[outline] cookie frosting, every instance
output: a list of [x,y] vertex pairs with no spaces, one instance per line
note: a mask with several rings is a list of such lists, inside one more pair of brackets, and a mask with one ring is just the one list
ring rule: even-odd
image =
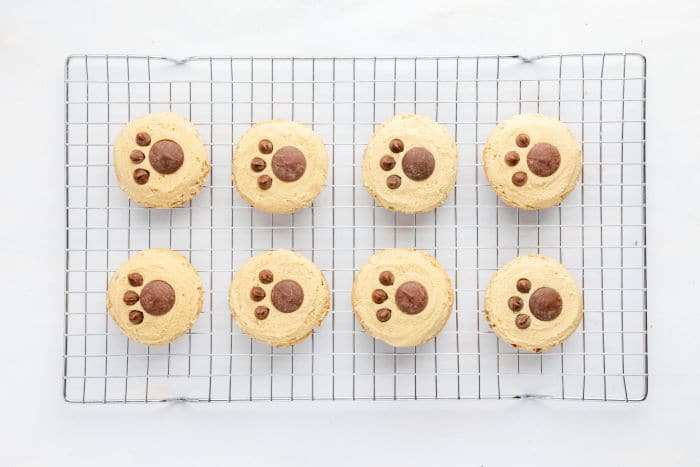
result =
[[252,206],[269,213],[292,213],[310,205],[324,187],[327,176],[328,156],[324,143],[312,130],[301,124],[280,119],[256,123],[239,140],[233,155],[232,180],[240,195]]
[[172,207],[181,205],[188,201],[200,191],[210,171],[207,154],[198,131],[190,121],[175,113],[156,113],[133,119],[122,128],[114,143],[113,163],[115,175],[119,185],[129,198],[143,206],[152,207]]
[[487,179],[498,196],[508,205],[524,209],[541,209],[559,204],[574,188],[580,178],[582,165],[582,155],[580,146],[571,130],[557,119],[539,114],[523,114],[514,116],[498,124],[488,137],[482,154],[483,166]]
[[573,277],[566,268],[554,259],[542,255],[531,254],[517,257],[494,274],[489,283],[484,295],[484,314],[491,328],[499,337],[513,346],[537,352],[551,348],[559,344],[571,335],[579,324],[583,316],[583,304],[582,295]]
[[453,190],[456,179],[458,154],[454,140],[444,127],[425,117],[409,114],[396,116],[382,124],[371,137],[364,152],[362,175],[364,184],[373,198],[387,209],[408,213],[418,213],[430,211],[442,203]]
[[109,283],[107,294],[107,308],[112,318],[119,328],[129,337],[146,345],[162,345],[172,342],[189,330],[201,311],[203,300],[202,284],[198,273],[185,257],[174,251],[166,249],[151,249],[141,251],[122,264],[113,275]]
[[229,304],[234,318],[242,330],[251,337],[259,341],[278,347],[292,345],[306,338],[313,330],[314,326],[320,326],[330,307],[330,291],[322,273],[311,261],[296,253],[286,250],[274,250],[254,256],[244,263],[234,276],[229,291]]
[[390,249],[377,252],[360,269],[355,279],[352,291],[352,303],[355,314],[363,329],[371,336],[398,347],[419,345],[432,339],[442,330],[452,311],[453,293],[450,278],[434,257],[425,252],[412,249]]

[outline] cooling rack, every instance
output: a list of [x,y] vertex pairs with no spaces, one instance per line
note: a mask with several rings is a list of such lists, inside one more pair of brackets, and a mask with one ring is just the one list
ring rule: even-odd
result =
[[[645,208],[645,58],[639,54],[604,53],[526,57],[516,56],[366,58],[232,58],[195,57],[179,60],[162,57],[97,55],[71,56],[66,61],[65,92],[66,262],[64,399],[75,402],[391,399],[544,398],[591,400],[643,400],[647,393],[647,304]],[[390,247],[416,247],[434,254],[449,273],[455,287],[455,310],[441,335],[417,348],[393,348],[364,334],[352,314],[350,294],[354,273],[374,251]],[[480,162],[483,142],[497,121],[522,112],[539,112],[562,119],[582,142],[584,157],[583,177],[573,193],[558,207],[537,211],[520,211],[500,203],[485,179]],[[249,340],[232,321],[227,304],[228,287],[234,271],[251,255],[273,248],[290,248],[308,257],[322,269],[332,290],[332,312],[310,338],[290,348],[276,349]],[[444,204],[430,213],[411,215],[392,213],[375,204],[361,183],[361,159],[366,142],[378,124],[398,113],[419,113],[441,122],[457,140],[460,157],[457,187]],[[565,343],[543,354],[524,353],[497,340],[482,315],[483,293],[491,274],[517,255],[537,252],[559,259],[573,273],[585,296],[584,322]],[[119,129],[132,118],[161,110],[180,113],[198,125],[213,167],[203,191],[184,207],[170,209],[147,209],[130,202],[118,187],[110,164],[112,144]],[[310,124],[326,143],[330,159],[328,184],[311,207],[292,215],[271,215],[250,208],[230,185],[232,147],[251,123],[272,118],[285,118]],[[187,256],[200,274],[206,291],[203,312],[189,333],[168,346],[149,348],[128,340],[111,321],[105,308],[106,287],[113,271],[133,253],[149,247],[173,248]]]

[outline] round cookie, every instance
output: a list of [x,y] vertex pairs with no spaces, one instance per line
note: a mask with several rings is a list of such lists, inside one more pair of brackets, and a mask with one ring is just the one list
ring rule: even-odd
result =
[[518,347],[537,352],[551,348],[561,343],[572,334],[579,324],[583,316],[583,302],[582,295],[573,277],[564,266],[552,258],[535,254],[530,254],[517,257],[494,274],[487,287],[484,299],[485,316],[490,326],[499,337],[514,347]]
[[313,330],[315,326],[320,326],[330,307],[330,290],[321,271],[310,261],[299,254],[286,250],[274,250],[254,256],[244,263],[234,276],[229,291],[229,304],[234,318],[242,330],[253,339],[278,347],[289,346],[305,339]]
[[451,314],[453,302],[453,291],[450,278],[434,257],[423,251],[411,249],[388,249],[377,252],[361,267],[354,281],[352,292],[352,304],[355,315],[366,333],[396,347],[416,346],[431,340],[441,331]]
[[175,113],[156,113],[133,119],[122,128],[114,143],[113,165],[118,184],[128,197],[139,204],[149,207],[163,208],[179,206],[187,202],[200,191],[210,171],[207,155],[198,130],[190,121]]
[[458,159],[457,147],[452,137],[444,127],[429,119],[418,115],[407,114],[396,116],[382,124],[371,137],[364,153],[362,176],[364,184],[373,198],[387,209],[407,213],[420,213],[429,211],[443,203],[454,187],[456,179]]
[[562,202],[574,188],[580,177],[582,169],[582,154],[580,146],[571,130],[560,121],[554,118],[538,114],[523,114],[514,116],[498,124],[488,137],[482,154],[484,171],[489,182],[498,196],[508,205],[524,209],[540,209],[554,206]]
[[203,300],[202,284],[198,273],[185,257],[174,251],[166,249],[148,249],[140,252],[129,259],[118,268],[110,280],[107,293],[107,307],[112,318],[120,329],[130,338],[146,345],[162,345],[172,342],[189,330],[201,311]]
[[327,178],[328,156],[324,143],[312,130],[301,124],[280,119],[256,123],[242,136],[235,149],[233,157],[232,180],[239,193],[249,204],[263,211],[271,213],[292,213],[310,205],[324,187]]

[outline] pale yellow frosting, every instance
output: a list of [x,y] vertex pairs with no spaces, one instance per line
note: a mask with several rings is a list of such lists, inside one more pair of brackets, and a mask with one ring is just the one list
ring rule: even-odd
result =
[[[199,274],[185,257],[174,251],[166,249],[148,249],[140,252],[125,262],[116,270],[109,283],[107,294],[107,307],[111,316],[117,325],[128,337],[146,345],[162,345],[172,342],[188,331],[196,320],[202,309],[203,297],[202,283]],[[166,281],[173,289],[176,296],[173,308],[163,315],[155,316],[144,311],[139,302],[133,305],[127,305],[123,300],[124,292],[133,291],[139,294],[145,285],[154,280]],[[143,285],[134,287],[130,285],[128,278],[129,273],[140,273],[143,278]],[[129,321],[129,313],[133,310],[143,311],[143,322],[135,325]]]
[[[494,332],[502,339],[513,346],[537,352],[551,348],[559,344],[571,335],[579,324],[583,316],[583,302],[582,295],[571,273],[560,262],[542,255],[530,254],[517,257],[494,274],[489,283],[484,296],[484,313]],[[532,314],[529,307],[529,297],[540,287],[548,287],[556,290],[562,298],[562,310],[559,316],[550,321],[541,321]],[[522,310],[515,312],[508,307],[508,299],[513,296],[521,297],[524,303]],[[518,328],[515,323],[516,316],[521,313],[530,316],[530,326],[525,329]],[[520,293],[515,286],[520,278],[528,279],[532,285],[529,293]]]
[[[362,176],[364,184],[373,198],[387,209],[407,213],[420,213],[429,211],[440,205],[454,189],[457,174],[458,156],[457,148],[453,138],[444,127],[426,117],[410,114],[396,116],[382,124],[370,138],[364,154]],[[414,147],[426,148],[435,158],[435,167],[431,176],[424,180],[416,181],[405,175],[402,168],[402,158],[408,150]],[[386,155],[392,156],[396,161],[396,165],[389,172],[380,168],[380,159]],[[388,144],[395,138],[404,142],[404,151],[398,154],[392,153]],[[401,185],[395,189],[390,189],[386,184],[387,177],[394,174],[401,177]]]
[[[181,205],[188,201],[200,191],[210,171],[207,154],[197,129],[190,121],[175,113],[156,113],[133,119],[122,128],[114,143],[113,165],[118,184],[128,197],[141,205],[149,207],[172,207]],[[149,149],[160,140],[172,140],[180,146],[184,154],[183,165],[172,174],[161,174],[149,164]],[[150,174],[147,184],[141,185],[135,182],[133,176],[134,171],[139,168],[147,170]],[[149,145],[144,147],[137,145],[135,139],[138,132],[147,132],[152,140]],[[129,156],[134,149],[144,152],[145,160],[139,164],[132,162]]]
[[[432,339],[441,331],[451,314],[453,301],[453,291],[450,278],[434,257],[423,251],[411,249],[388,249],[377,252],[361,267],[355,279],[352,291],[352,302],[355,315],[366,333],[396,347],[415,346],[422,344]],[[423,285],[428,293],[428,303],[424,310],[416,314],[406,314],[396,307],[395,290],[402,284],[409,281],[416,281]],[[384,290],[389,298],[381,304],[373,303],[372,292],[376,289]],[[383,271],[390,271],[394,276],[394,284],[389,286],[380,284],[379,277]],[[376,312],[382,308],[390,308],[392,317],[383,323],[377,319]]]
[[[310,205],[324,187],[327,177],[328,157],[325,145],[318,135],[309,128],[301,124],[280,119],[256,123],[241,137],[235,149],[233,157],[232,180],[240,195],[252,206],[269,213],[292,213]],[[293,146],[304,154],[306,161],[306,167],[302,176],[294,181],[284,181],[276,177],[271,168],[271,161],[275,151],[285,146]],[[256,172],[251,169],[251,161],[255,156],[265,160],[266,166],[262,172]],[[257,180],[262,174],[272,177],[272,183],[269,189],[263,190],[258,185]],[[261,140],[269,140],[273,146],[273,151],[269,154],[260,153],[258,146]]]
[[[229,291],[229,304],[234,318],[242,330],[253,339],[278,347],[292,345],[306,338],[313,330],[315,326],[320,326],[330,307],[330,290],[322,273],[311,261],[296,253],[286,250],[274,250],[254,256],[244,263],[234,276]],[[302,287],[304,296],[302,304],[295,312],[283,313],[276,309],[271,300],[272,288],[279,282],[286,279],[294,281]],[[256,286],[265,289],[265,298],[257,302],[252,300],[250,296],[251,289]],[[259,279],[259,273],[263,270],[270,270],[275,278],[270,284],[264,284]],[[269,315],[263,320],[256,318],[254,311],[257,306],[269,307]]]
[[[498,196],[508,205],[524,209],[540,209],[558,205],[574,189],[581,175],[582,163],[582,154],[580,146],[571,130],[558,119],[538,114],[523,114],[514,116],[498,124],[487,138],[482,155],[484,171],[490,184]],[[548,143],[557,147],[561,158],[559,167],[552,175],[545,177],[536,176],[528,167],[527,160],[528,151],[537,143]],[[527,173],[527,182],[522,186],[516,186],[512,181],[513,174],[520,171]],[[514,166],[506,165],[505,156],[510,151],[516,151],[520,157],[519,163]],[[516,139],[521,133],[530,137],[529,147],[522,148],[517,146]]]

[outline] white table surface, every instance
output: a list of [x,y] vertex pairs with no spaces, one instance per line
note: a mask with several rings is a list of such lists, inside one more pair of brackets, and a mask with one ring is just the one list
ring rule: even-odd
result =
[[[577,1],[568,6],[548,7],[541,1],[438,2],[355,0],[335,3],[309,0],[233,2],[156,1],[149,4],[125,0],[106,6],[94,1],[52,2],[1,0],[0,5],[0,119],[3,215],[0,231],[3,334],[0,343],[0,465],[204,465],[208,462],[242,465],[294,463],[306,465],[489,465],[697,465],[700,370],[697,337],[700,333],[697,262],[700,258],[700,209],[696,206],[700,172],[700,63],[695,55],[700,27],[700,4],[696,0],[655,2]],[[66,54],[83,52],[187,55],[467,55],[497,53],[533,53],[635,51],[648,57],[648,136],[649,398],[642,403],[606,403],[521,400],[493,401],[282,403],[82,405],[65,403],[61,395],[64,267],[63,66]]]

